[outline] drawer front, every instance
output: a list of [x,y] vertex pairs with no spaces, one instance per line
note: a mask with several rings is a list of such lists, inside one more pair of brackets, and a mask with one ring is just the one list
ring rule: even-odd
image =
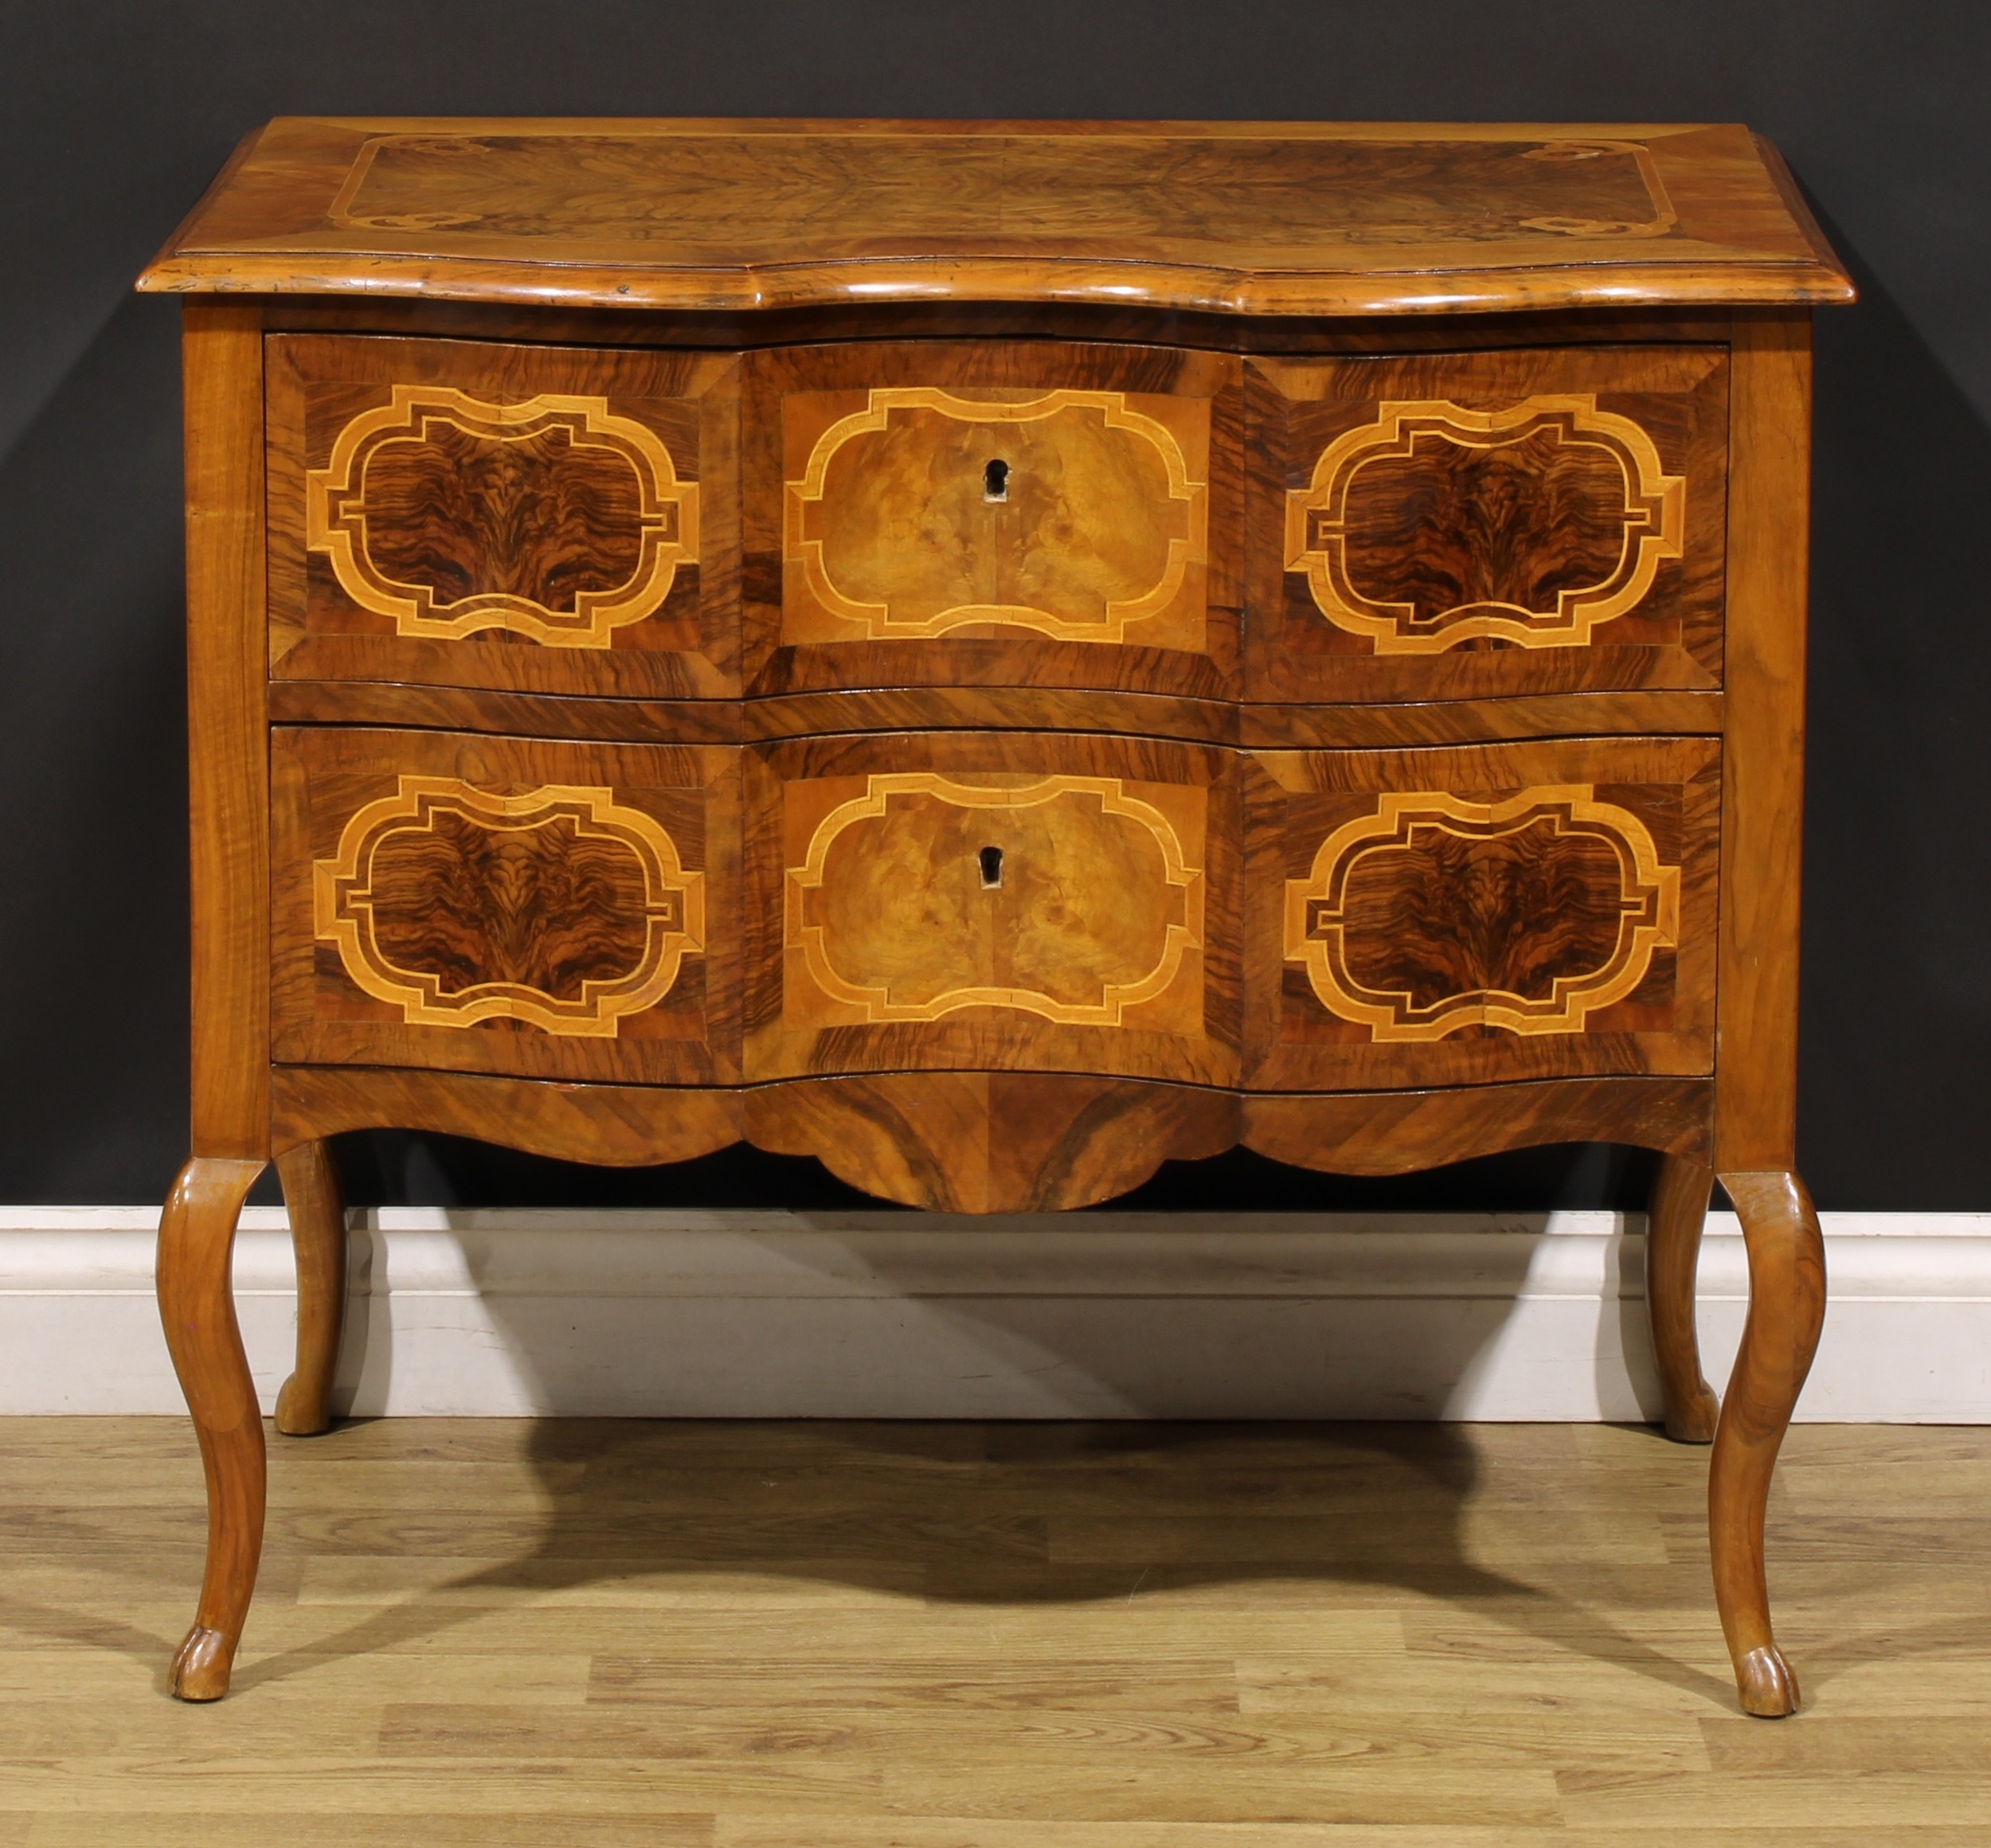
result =
[[273,1050],[279,1062],[352,1062],[567,1078],[678,1084],[728,1082],[737,1076],[737,752],[733,749],[582,744],[420,732],[286,727],[272,733]]
[[1246,412],[1253,460],[1247,695],[1257,699],[1398,701],[1636,687],[1713,688],[1720,685],[1727,397],[1726,356],[1711,346],[1566,350],[1250,363]]
[[755,361],[747,492],[749,683],[757,690],[917,685],[1094,686],[1210,695],[1229,692],[1237,623],[1240,484],[1238,362],[1221,354],[1019,342],[900,343],[788,350]]
[[1254,753],[1246,772],[1247,940],[1246,1037],[1254,1089],[1400,1088],[1604,1073],[1702,1075],[1712,1071],[1719,795],[1719,745],[1711,739],[1576,740],[1434,750]]
[[724,357],[358,337],[272,336],[268,342],[271,670],[281,678],[385,680],[521,690],[671,697],[737,691],[737,361]]
[[748,949],[746,1065],[749,1079],[884,1070],[1036,1069],[1223,1083],[1234,1080],[1237,1008],[1234,758],[1221,750],[1082,736],[916,733],[758,747],[746,753],[747,874],[753,933]]

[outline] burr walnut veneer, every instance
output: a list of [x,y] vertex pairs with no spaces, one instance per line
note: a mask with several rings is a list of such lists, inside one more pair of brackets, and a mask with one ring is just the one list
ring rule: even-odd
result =
[[[1797,1691],[1770,1631],[1761,1551],[1767,1480],[1823,1315],[1821,1244],[1792,1158],[1810,305],[1851,294],[1773,152],[1739,127],[288,120],[252,138],[141,285],[185,291],[195,971],[194,1151],[163,1217],[159,1299],[209,1470],[209,1570],[173,1686],[194,1700],[223,1694],[256,1571],[264,1499],[262,1427],[228,1295],[236,1211],[264,1162],[279,1163],[299,1252],[299,1353],[278,1428],[323,1428],[343,1303],[344,1225],[327,1137],[364,1127],[428,1127],[590,1162],[662,1163],[750,1139],[909,1205],[973,1212],[1081,1206],[1235,1143],[1324,1170],[1394,1173],[1532,1143],[1604,1139],[1661,1151],[1649,1286],[1672,1432],[1713,1443],[1711,1523],[1717,1594],[1746,1708],[1788,1713]],[[1743,1217],[1753,1306],[1719,1424],[1693,1342],[1693,1259],[1715,1174]]]

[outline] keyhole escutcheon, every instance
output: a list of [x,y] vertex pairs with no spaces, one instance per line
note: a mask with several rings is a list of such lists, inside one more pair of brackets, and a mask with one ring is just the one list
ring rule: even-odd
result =
[[979,861],[981,887],[985,889],[999,889],[1002,884],[1003,850],[998,846],[988,846],[979,850]]
[[988,462],[984,469],[984,500],[992,503],[1005,502],[1007,498],[1007,487],[1010,469],[1007,461],[994,458]]

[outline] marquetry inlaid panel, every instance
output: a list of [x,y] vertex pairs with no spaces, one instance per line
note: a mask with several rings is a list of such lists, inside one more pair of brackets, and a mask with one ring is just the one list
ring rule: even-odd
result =
[[1598,799],[1594,785],[1529,787],[1500,801],[1477,802],[1438,790],[1383,795],[1374,814],[1346,822],[1322,843],[1308,877],[1285,883],[1285,958],[1304,965],[1316,998],[1336,1018],[1367,1026],[1375,1041],[1435,1041],[1477,1024],[1525,1035],[1582,1033],[1590,1014],[1631,994],[1650,971],[1656,951],[1677,948],[1680,868],[1660,864],[1650,830],[1633,811]]
[[366,805],[345,824],[336,857],[314,864],[315,936],[335,946],[347,976],[371,996],[400,1006],[406,1022],[460,1029],[492,1018],[510,1018],[553,1033],[614,1037],[624,1017],[651,1008],[671,990],[684,955],[704,950],[704,874],[684,871],[671,834],[643,810],[619,805],[611,789],[545,784],[513,795],[495,795],[453,778],[401,776],[395,794]]
[[1589,646],[1598,627],[1636,608],[1650,592],[1660,562],[1680,557],[1684,483],[1662,470],[1653,441],[1640,424],[1598,408],[1594,394],[1538,395],[1497,411],[1473,411],[1448,401],[1382,403],[1374,422],[1340,436],[1321,453],[1308,488],[1287,495],[1286,568],[1305,572],[1316,606],[1336,627],[1371,639],[1376,654],[1438,654],[1480,637],[1527,648]]
[[398,635],[456,639],[495,628],[550,646],[604,649],[617,628],[642,621],[664,604],[679,568],[698,560],[697,484],[679,482],[667,447],[643,424],[613,412],[602,396],[541,394],[518,404],[493,404],[456,389],[394,385],[389,404],[355,416],[338,431],[327,463],[306,474],[307,549],[327,555],[339,585],[356,604],[390,619]]
[[1207,482],[1192,475],[1184,447],[1207,455],[1207,404],[1150,402],[1187,428],[1182,436],[1121,393],[1059,390],[1011,400],[968,397],[933,386],[872,389],[863,409],[839,418],[816,440],[800,479],[786,483],[784,568],[798,568],[784,587],[784,639],[789,641],[934,637],[977,625],[1029,630],[1066,642],[1121,643],[1136,627],[1149,645],[1195,646],[1204,627],[1200,568],[1207,561]]
[[564,1076],[682,1083],[727,1076],[738,931],[735,752],[325,729],[278,731],[273,755],[277,848],[276,1033],[280,1058],[410,1064]]
[[749,1076],[816,1071],[1020,1065],[1211,1080],[1234,1069],[1235,825],[1228,752],[1093,738],[945,733],[777,746],[749,754],[749,901],[759,937],[749,961]]
[[291,336],[272,342],[270,424],[272,658],[275,672],[287,678],[370,678],[533,690],[659,695],[729,692],[738,622],[730,588],[737,569],[734,361],[715,357],[436,342]]
[[963,343],[796,350],[758,357],[756,424],[764,433],[749,467],[749,549],[765,532],[780,557],[780,606],[765,615],[752,654],[762,686],[936,683],[1121,686],[1156,690],[1222,693],[1234,646],[1238,471],[1234,361],[1214,355],[1101,346]]
[[1504,352],[1426,358],[1252,362],[1254,479],[1251,684],[1261,697],[1391,701],[1633,686],[1711,687],[1719,684],[1727,364],[1714,350],[1689,348]]
[[741,261],[774,240],[804,239],[841,255],[867,240],[976,234],[1008,243],[1026,225],[1031,248],[1074,243],[1098,256],[1101,236],[1132,239],[1141,250],[1223,241],[1275,268],[1330,238],[1363,248],[1457,239],[1479,244],[1531,238],[1550,242],[1663,239],[1679,221],[1650,149],[1638,140],[1546,131],[1497,139],[1374,128],[1362,139],[1154,130],[1073,139],[1046,132],[871,132],[844,140],[706,130],[685,124],[615,132],[385,133],[362,142],[329,205],[328,225],[364,232],[559,240],[589,236],[638,245],[686,244],[709,261]]
[[1123,779],[1062,776],[961,781],[930,772],[867,776],[863,793],[839,803],[815,826],[803,865],[788,869],[784,910],[784,1012],[789,1021],[929,1022],[971,1006],[1022,1010],[1055,1022],[1121,1027],[1129,1010],[1178,989],[1192,1029],[1200,1026],[1193,988],[1177,983],[1189,954],[1203,951],[1203,870],[1187,860],[1182,833],[1201,833],[1203,802],[1172,791],[1155,791],[1166,807],[1131,791]]
[[1719,752],[1712,740],[1589,740],[1425,751],[1255,754],[1250,788],[1254,989],[1250,1007],[1265,1084],[1418,1084],[1618,1071],[1690,1074],[1711,1069]]

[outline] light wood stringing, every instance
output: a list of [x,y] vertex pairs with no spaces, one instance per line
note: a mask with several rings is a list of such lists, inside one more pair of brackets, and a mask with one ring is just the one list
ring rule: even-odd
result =
[[[1498,803],[1473,802],[1438,790],[1384,794],[1375,815],[1346,822],[1320,845],[1308,879],[1287,881],[1284,944],[1287,960],[1303,962],[1316,996],[1338,1018],[1368,1025],[1375,1040],[1436,1041],[1466,1025],[1483,1024],[1523,1035],[1581,1032],[1588,1014],[1625,998],[1644,980],[1656,948],[1678,947],[1680,869],[1660,864],[1651,834],[1637,815],[1598,798],[1594,784],[1528,787]],[[1410,994],[1365,989],[1348,971],[1346,944],[1348,928],[1342,893],[1358,860],[1402,846],[1421,829],[1472,841],[1526,833],[1545,827],[1552,835],[1581,835],[1606,842],[1620,862],[1621,921],[1617,940],[1605,962],[1571,977],[1556,979],[1552,995],[1533,998],[1499,987],[1453,994],[1432,1006],[1418,1006]]]
[[[786,869],[783,944],[792,954],[784,966],[783,1009],[789,1021],[807,1021],[820,998],[855,1010],[863,1023],[933,1022],[961,1007],[1019,1009],[1055,1023],[1119,1028],[1129,1008],[1156,1001],[1175,987],[1188,956],[1203,949],[1203,802],[1160,786],[1074,775],[972,782],[921,772],[868,775],[863,793],[837,803],[808,836],[804,863]],[[902,805],[952,811],[971,835],[1010,838],[934,862],[928,837],[914,839],[909,856],[893,854],[894,809]],[[863,936],[852,944],[826,921],[839,887],[860,886],[845,921]],[[1203,998],[1198,982],[1183,995],[1187,1030],[1200,1028]],[[830,855],[851,829],[866,837],[845,848],[841,881],[830,877]],[[859,969],[893,973],[880,982],[845,975],[839,960],[854,951]],[[964,934],[972,967],[961,963]]]
[[[315,936],[334,945],[346,975],[368,994],[400,1007],[408,1023],[460,1028],[490,1018],[510,1018],[552,1033],[614,1037],[622,1017],[647,1010],[670,993],[684,957],[705,949],[704,874],[684,870],[671,834],[646,812],[618,803],[612,789],[545,783],[512,795],[495,795],[456,778],[401,775],[394,792],[357,810],[342,830],[335,857],[313,862]],[[413,838],[433,833],[439,816],[448,816],[491,837],[532,833],[561,824],[577,838],[616,844],[639,869],[644,944],[635,966],[604,979],[587,979],[579,996],[568,1000],[524,983],[496,981],[452,987],[435,971],[400,966],[378,940],[375,858],[393,836]]]
[[[1596,628],[1636,607],[1650,589],[1660,561],[1681,556],[1684,479],[1665,473],[1649,434],[1633,419],[1598,409],[1594,393],[1532,396],[1495,411],[1475,411],[1445,400],[1381,403],[1374,424],[1344,433],[1322,451],[1307,490],[1288,492],[1285,565],[1306,572],[1316,605],[1336,625],[1371,638],[1378,654],[1436,654],[1476,637],[1491,637],[1521,647],[1587,647]],[[1568,448],[1593,448],[1607,455],[1619,470],[1624,500],[1622,549],[1614,568],[1600,582],[1559,590],[1551,610],[1496,600],[1449,608],[1421,622],[1413,606],[1364,596],[1348,567],[1349,494],[1361,470],[1414,455],[1423,437],[1466,449],[1491,450],[1524,441],[1539,432]]]
[[[1208,482],[1192,471],[1164,399],[1142,399],[1157,415],[1135,407],[1128,393],[1062,389],[1013,402],[965,397],[932,385],[871,389],[865,408],[841,417],[816,438],[800,478],[784,483],[784,563],[800,566],[803,580],[784,599],[783,636],[788,642],[934,637],[979,624],[1035,631],[1058,641],[1120,643],[1137,624],[1149,646],[1201,646],[1204,618],[1200,572],[1185,600],[1185,579],[1207,561]],[[1160,493],[1128,493],[1125,477],[1159,465]],[[866,468],[865,450],[877,447],[886,477]],[[904,425],[924,418],[925,440],[915,445]],[[1203,412],[1199,466],[1207,471],[1207,409]],[[855,568],[866,580],[851,590],[839,580]],[[999,487],[989,486],[991,468],[1004,471]],[[1120,460],[1119,481],[1101,465]],[[924,542],[908,548],[909,529]]]
[[[667,447],[646,425],[615,414],[604,397],[547,393],[513,404],[492,404],[452,388],[394,385],[390,404],[362,413],[339,428],[326,466],[307,473],[306,543],[330,557],[341,586],[357,604],[392,619],[399,635],[455,641],[486,629],[506,629],[548,647],[607,647],[615,629],[643,620],[665,604],[680,565],[698,561],[698,483],[679,482]],[[623,583],[602,590],[577,592],[569,605],[555,609],[530,596],[493,589],[439,604],[428,585],[397,581],[373,560],[369,546],[366,478],[369,463],[386,444],[420,445],[435,425],[444,425],[486,444],[518,443],[556,432],[572,447],[612,455],[629,470],[638,486],[640,551],[635,569]]]

